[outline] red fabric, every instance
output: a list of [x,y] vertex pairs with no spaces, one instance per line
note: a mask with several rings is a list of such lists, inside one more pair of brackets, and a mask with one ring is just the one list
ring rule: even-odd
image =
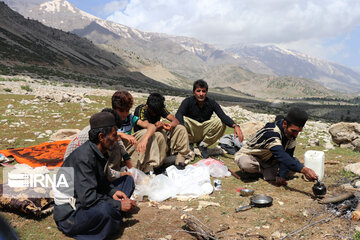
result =
[[21,148],[4,150],[0,150],[0,153],[4,154],[6,157],[13,156],[18,163],[26,164],[32,167],[38,167],[42,166],[53,167],[59,167],[63,164],[63,159],[67,146],[70,142],[70,140],[66,140],[62,141],[59,141],[48,143],[47,142],[37,145]]

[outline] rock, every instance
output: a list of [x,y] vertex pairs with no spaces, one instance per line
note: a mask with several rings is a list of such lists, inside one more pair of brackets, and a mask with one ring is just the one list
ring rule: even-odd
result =
[[159,209],[164,210],[171,210],[172,208],[172,206],[170,205],[162,205],[158,207]]
[[23,141],[28,142],[34,142],[36,140],[32,139],[26,139]]
[[342,148],[354,150],[356,148],[350,143],[344,143],[346,144],[342,143],[344,144],[340,144],[340,148]]
[[309,139],[308,142],[309,146],[319,146],[320,144],[320,143],[319,139]]
[[355,150],[359,150],[360,152],[360,124],[358,123],[349,123],[341,122],[331,126],[329,129],[329,132],[334,142],[339,145],[346,144],[352,144]]
[[46,129],[45,134],[49,135],[53,133],[52,130],[47,130]]
[[257,131],[262,128],[265,124],[264,122],[256,121],[251,121],[246,123],[240,124],[240,127],[242,131],[244,138],[244,139],[248,139]]
[[13,109],[15,107],[11,104],[8,104],[7,109]]
[[353,141],[352,142],[353,147],[354,145],[354,150],[359,151],[360,151],[360,137],[358,138]]
[[360,162],[356,163],[350,164],[344,167],[345,172],[346,171],[350,171],[354,173],[355,174],[360,176]]
[[54,134],[51,135],[50,140],[53,141],[67,140],[71,140],[76,137],[76,135],[81,131],[78,129],[59,129],[61,130],[57,130]]
[[274,239],[278,239],[282,238],[286,236],[286,234],[279,231],[274,231],[276,232],[273,232],[271,236],[273,240]]
[[323,145],[324,148],[328,150],[331,150],[336,148],[333,146],[334,145],[329,142],[325,142]]
[[203,208],[210,206],[220,206],[220,204],[215,202],[203,201],[199,201],[199,205],[197,209],[195,210],[201,210]]
[[308,217],[308,212],[309,211],[305,210],[302,212],[303,216]]

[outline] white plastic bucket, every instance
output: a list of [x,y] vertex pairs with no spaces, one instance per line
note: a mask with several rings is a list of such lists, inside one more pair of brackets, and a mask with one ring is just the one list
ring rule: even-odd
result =
[[324,170],[325,164],[324,166],[325,159],[325,155],[323,151],[308,150],[310,151],[306,151],[304,155],[305,167],[307,167],[315,171],[315,172],[318,176],[318,180],[320,181],[323,179],[324,175]]

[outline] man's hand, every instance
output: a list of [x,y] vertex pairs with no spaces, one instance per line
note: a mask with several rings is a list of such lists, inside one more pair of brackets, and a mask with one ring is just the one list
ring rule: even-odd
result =
[[304,168],[301,171],[301,173],[303,173],[307,180],[312,181],[316,180],[317,178],[318,180],[318,177],[315,172],[311,169],[306,167],[302,167]]
[[244,138],[240,127],[237,125],[235,125],[234,130],[234,138],[238,137],[239,138],[239,142],[242,142]]
[[128,199],[128,198],[125,193],[119,190],[117,191],[116,191],[112,197],[114,200],[121,200]]
[[279,186],[287,186],[288,183],[287,182],[285,178],[277,177],[276,178],[276,185]]
[[128,144],[135,145],[138,143],[135,137],[131,135],[124,133],[126,134],[122,134],[120,135],[121,139],[122,139],[126,141],[130,143]]
[[164,123],[163,121],[163,129],[167,131],[170,131],[172,129],[172,125],[168,123]]
[[139,143],[137,146],[137,151],[140,153],[144,153],[146,151],[147,141],[148,143],[147,139],[143,138]]
[[134,206],[133,203],[133,201],[127,198],[128,199],[125,199],[121,200],[121,211],[126,212],[130,211]]
[[121,172],[121,176],[125,176],[128,175],[132,177],[133,177],[132,173],[130,172]]

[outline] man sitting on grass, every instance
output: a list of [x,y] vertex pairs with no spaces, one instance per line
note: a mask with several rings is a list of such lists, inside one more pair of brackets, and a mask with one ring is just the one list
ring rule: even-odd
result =
[[[164,139],[160,142],[164,143],[161,145],[159,145],[159,152],[164,153],[160,156],[164,158],[168,155],[176,155],[176,159],[175,164],[178,169],[185,169],[185,162],[187,155],[190,151],[189,146],[189,140],[186,128],[182,125],[180,125],[178,120],[166,109],[165,104],[165,98],[161,94],[157,93],[151,93],[148,98],[146,104],[142,104],[138,106],[135,110],[134,115],[139,117],[140,120],[154,124],[157,132],[162,133],[158,135]],[[142,128],[138,126],[135,126],[135,131],[141,130]],[[166,119],[170,122],[161,121],[161,117]],[[165,159],[160,159],[162,161]]]
[[[203,80],[201,79],[194,82],[193,87],[193,96],[184,99],[181,104],[175,116],[181,124],[185,126],[189,135],[190,148],[193,150],[193,144],[196,143],[201,153],[203,158],[208,158],[209,154],[207,148],[218,140],[225,132],[226,126],[234,128],[234,138],[238,137],[241,143],[243,140],[243,136],[239,125],[238,125],[228,116],[224,112],[219,104],[214,100],[207,97],[208,89],[208,84]],[[217,118],[211,118],[215,111]]]
[[[135,206],[135,202],[130,199],[135,187],[134,181],[132,177],[127,175],[121,177],[110,183],[104,173],[104,169],[108,159],[108,151],[113,149],[118,140],[117,129],[114,115],[108,112],[103,112],[93,115],[90,119],[89,141],[87,141],[71,153],[64,162],[61,168],[74,168],[74,175],[72,180],[74,188],[74,196],[66,195],[66,188],[54,193],[55,206],[54,209],[54,219],[58,227],[65,235],[79,239],[104,239],[110,235],[117,232],[122,221],[123,212],[128,212]],[[62,172],[60,168],[59,173]]]

